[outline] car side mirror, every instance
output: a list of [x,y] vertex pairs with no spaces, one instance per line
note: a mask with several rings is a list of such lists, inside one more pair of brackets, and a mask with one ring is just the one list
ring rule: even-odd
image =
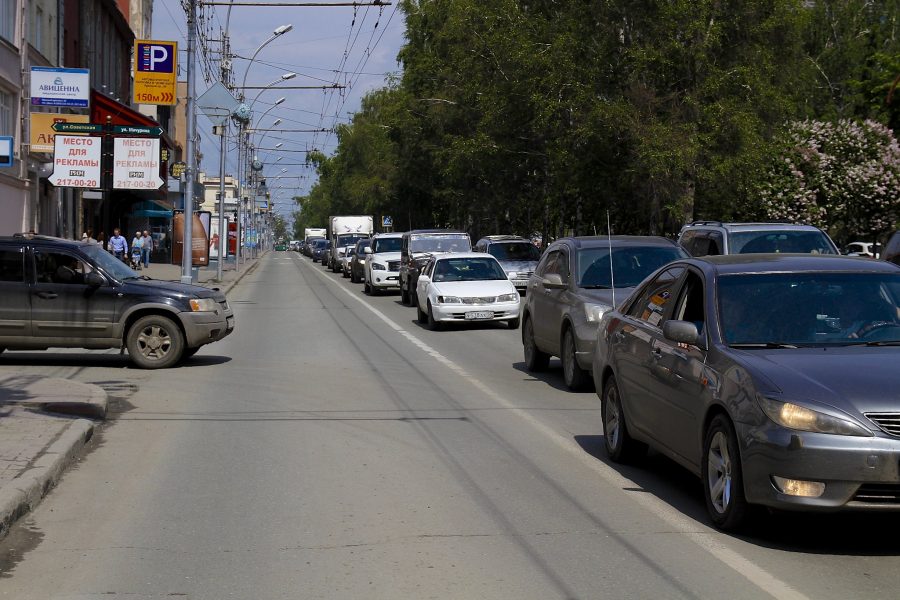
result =
[[421,281],[429,282],[430,281],[430,277],[428,275],[422,274],[420,274],[418,279]]
[[706,350],[706,345],[705,340],[702,340],[697,326],[694,322],[678,320],[668,320],[663,325],[663,336],[667,339],[679,343],[696,346]]
[[106,282],[103,276],[96,272],[92,271],[85,275],[85,282],[88,286],[96,288],[103,286]]
[[545,288],[552,289],[563,289],[567,287],[567,285],[562,279],[561,275],[556,273],[551,273],[544,276],[542,282]]
[[372,248],[368,246],[367,245],[364,249],[364,254],[372,254]]

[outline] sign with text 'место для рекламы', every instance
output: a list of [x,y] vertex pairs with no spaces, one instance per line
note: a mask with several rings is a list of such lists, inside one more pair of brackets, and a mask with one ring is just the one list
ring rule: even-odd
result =
[[137,189],[154,190],[160,188],[164,183],[159,174],[160,168],[159,138],[136,138],[120,137],[114,139],[113,176],[113,189]]
[[79,136],[56,134],[54,140],[54,165],[53,172],[48,179],[54,186],[63,187],[96,188],[100,187],[101,169],[101,151],[102,139],[98,137]]

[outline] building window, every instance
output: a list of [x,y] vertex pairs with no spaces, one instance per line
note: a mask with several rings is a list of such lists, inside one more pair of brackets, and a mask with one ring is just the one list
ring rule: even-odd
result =
[[37,6],[36,5],[34,14],[32,38],[31,42],[34,48],[43,53],[43,40],[44,18],[44,13],[41,7]]
[[0,89],[0,135],[8,136],[13,134],[14,97],[12,94],[1,88]]
[[15,43],[14,39],[15,35],[16,11],[16,0],[0,0],[0,36],[8,41]]

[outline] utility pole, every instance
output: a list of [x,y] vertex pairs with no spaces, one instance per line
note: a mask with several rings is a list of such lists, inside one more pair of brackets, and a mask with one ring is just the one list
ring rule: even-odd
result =
[[187,131],[186,142],[187,164],[185,181],[184,206],[183,217],[184,223],[183,230],[182,283],[189,284],[193,282],[192,238],[194,197],[194,189],[197,165],[195,148],[196,130],[195,101],[195,83],[196,75],[194,65],[195,60],[196,32],[196,0],[187,0],[188,7],[187,14],[187,47],[186,68],[187,72],[186,127]]

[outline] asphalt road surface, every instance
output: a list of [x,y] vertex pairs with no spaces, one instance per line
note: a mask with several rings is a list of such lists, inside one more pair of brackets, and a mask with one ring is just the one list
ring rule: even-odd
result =
[[294,253],[271,254],[228,295],[238,317],[235,335],[203,349],[181,368],[155,372],[134,370],[115,352],[7,353],[0,360],[0,371],[24,371],[99,383],[110,392],[117,415],[101,430],[91,449],[44,502],[0,543],[0,598],[48,600],[175,598],[203,599],[386,598],[534,599],[573,598],[897,598],[900,587],[900,518],[894,515],[816,516],[777,514],[761,520],[751,536],[723,535],[708,525],[698,480],[657,454],[635,468],[610,465],[603,452],[597,395],[565,391],[558,362],[538,378],[524,372],[519,334],[500,325],[480,325],[430,333],[415,322],[415,310],[399,305],[399,294],[367,298],[361,288]]

